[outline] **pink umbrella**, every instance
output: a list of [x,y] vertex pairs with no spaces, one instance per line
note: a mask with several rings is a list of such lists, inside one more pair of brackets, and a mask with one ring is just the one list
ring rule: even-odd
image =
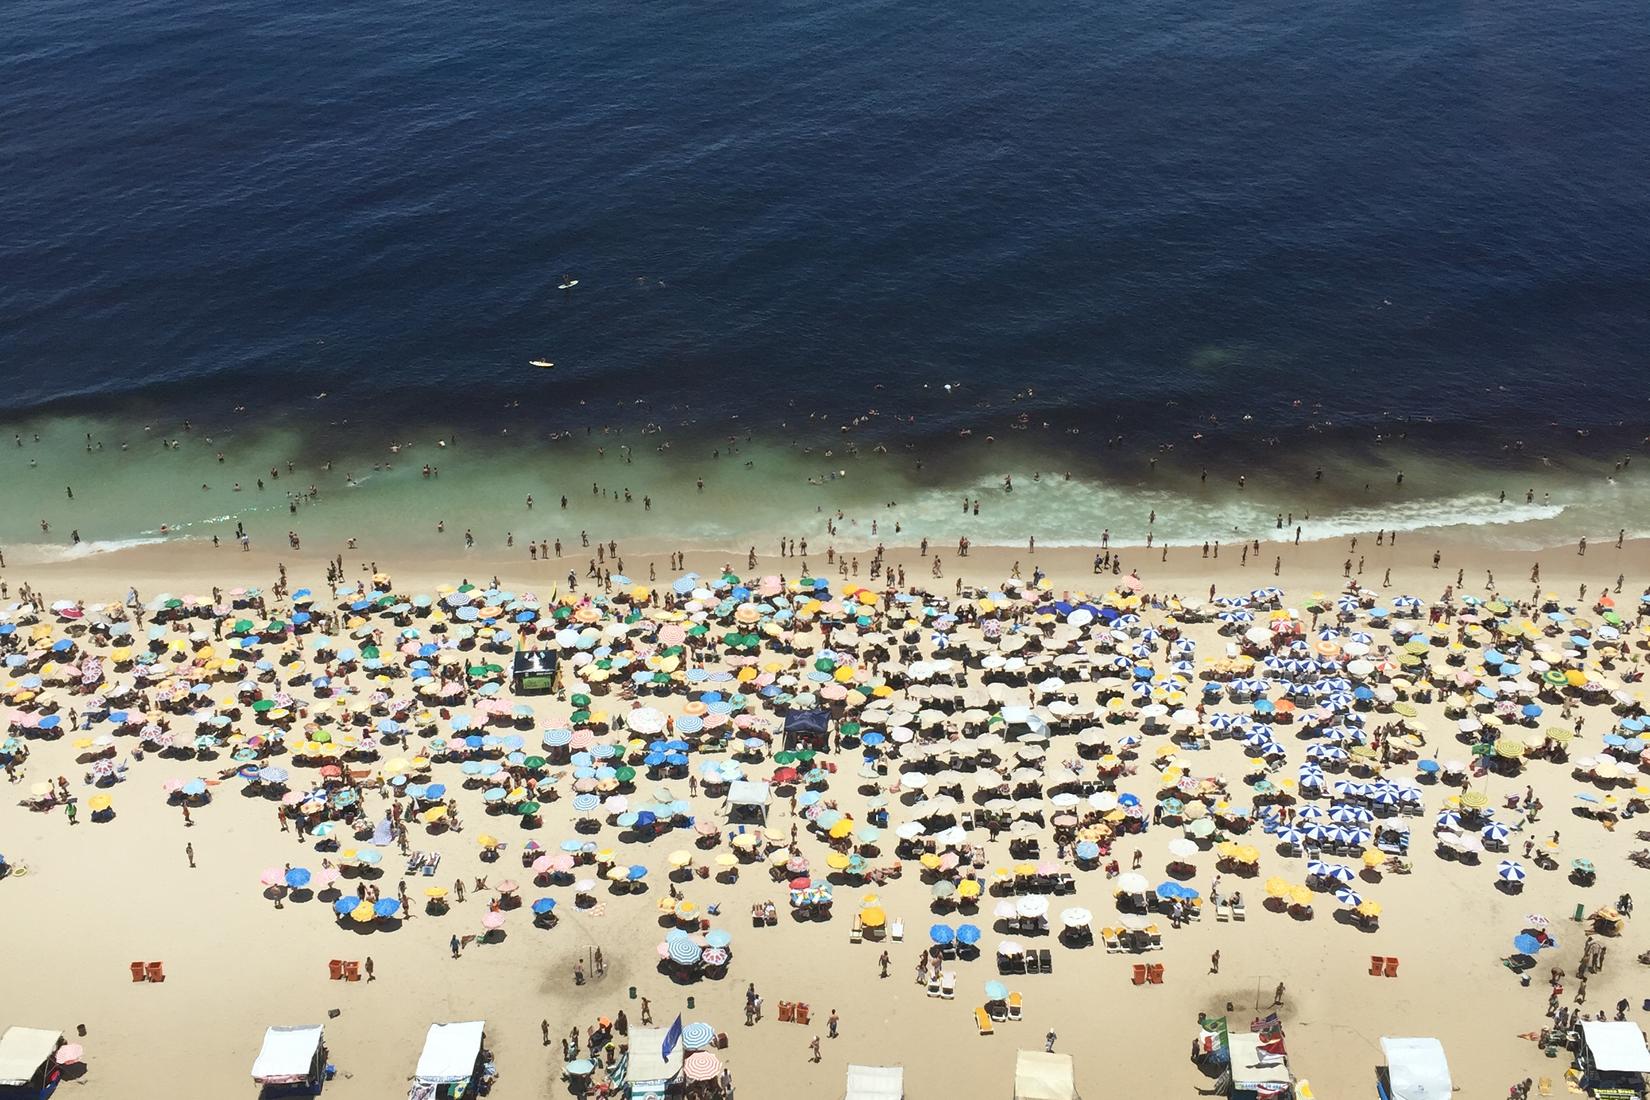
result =
[[55,1059],[58,1065],[65,1066],[76,1064],[82,1060],[84,1053],[82,1045],[77,1043],[68,1043],[58,1049],[55,1053]]
[[684,1074],[690,1080],[704,1081],[713,1079],[719,1075],[722,1067],[718,1057],[710,1051],[698,1051],[688,1056],[684,1062]]
[[506,918],[504,913],[500,911],[490,911],[482,916],[482,923],[483,927],[489,930],[496,930],[503,927]]
[[304,800],[305,796],[304,792],[290,791],[283,795],[281,799],[282,803],[289,806],[293,806],[297,805]]
[[283,869],[278,867],[272,867],[264,869],[260,876],[260,884],[267,886],[274,886],[283,883],[285,878],[285,873]]
[[572,870],[574,866],[574,860],[571,854],[562,853],[552,857],[551,864],[553,870],[564,873]]
[[519,885],[513,880],[506,880],[498,884],[497,889],[501,894],[509,894],[514,893],[519,889]]
[[551,870],[554,860],[548,855],[537,858],[533,863],[531,868],[535,874],[542,874]]
[[180,790],[184,784],[184,780],[172,779],[163,782],[162,787],[164,793],[169,794],[175,793]]
[[323,868],[314,875],[314,882],[322,887],[330,886],[338,881],[340,877],[340,872],[335,868]]

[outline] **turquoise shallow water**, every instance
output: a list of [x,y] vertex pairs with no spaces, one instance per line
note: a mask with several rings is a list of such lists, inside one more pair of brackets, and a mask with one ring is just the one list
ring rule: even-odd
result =
[[[1136,457],[1112,466],[1072,466],[1062,438],[1020,433],[992,444],[977,439],[924,450],[852,451],[836,439],[791,447],[762,442],[703,440],[676,434],[581,434],[553,441],[474,431],[365,445],[343,428],[306,433],[241,424],[170,431],[87,418],[55,418],[21,428],[22,447],[0,436],[0,477],[8,488],[0,519],[0,542],[15,555],[52,557],[165,538],[231,538],[239,522],[263,546],[277,545],[294,530],[311,550],[337,551],[350,536],[379,540],[387,531],[408,551],[458,550],[468,528],[482,547],[502,549],[508,534],[577,544],[580,533],[660,546],[770,547],[779,536],[806,537],[816,549],[932,541],[947,546],[964,534],[978,544],[1022,545],[1034,533],[1042,545],[1096,545],[1105,530],[1114,544],[1193,544],[1209,539],[1290,537],[1276,526],[1279,512],[1302,526],[1306,540],[1375,529],[1438,530],[1507,547],[1532,547],[1650,530],[1620,517],[1647,517],[1650,500],[1635,466],[1575,459],[1549,465],[1532,456],[1491,466],[1439,461],[1394,444],[1376,455],[1328,456],[1321,465],[1312,453],[1224,458],[1210,469]],[[841,513],[836,537],[826,534],[826,521]]]

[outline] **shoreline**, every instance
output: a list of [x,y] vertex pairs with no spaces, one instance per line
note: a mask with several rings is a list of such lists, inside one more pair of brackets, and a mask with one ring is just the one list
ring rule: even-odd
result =
[[[918,545],[886,545],[885,560],[894,567],[905,565],[907,586],[949,593],[960,576],[968,584],[996,585],[1009,577],[1016,563],[1025,578],[1041,567],[1051,590],[1106,591],[1131,570],[1137,570],[1146,591],[1196,596],[1206,584],[1297,587],[1304,583],[1331,592],[1343,582],[1342,571],[1350,560],[1353,578],[1379,591],[1389,568],[1393,593],[1440,589],[1462,573],[1465,592],[1487,592],[1487,574],[1494,574],[1497,591],[1522,599],[1537,587],[1528,580],[1532,566],[1540,565],[1540,589],[1566,600],[1578,598],[1581,583],[1593,594],[1624,576],[1623,592],[1634,593],[1633,577],[1650,578],[1650,538],[1591,545],[1583,556],[1574,544],[1531,551],[1488,547],[1466,539],[1404,540],[1396,548],[1368,533],[1336,539],[1282,543],[1261,542],[1258,554],[1227,543],[1217,556],[1203,557],[1200,548],[1171,549],[1164,563],[1160,549],[1123,545],[1111,548],[1122,564],[1122,573],[1095,574],[1092,548],[973,545],[967,557],[957,557],[955,546],[930,548],[929,558],[920,557]],[[216,548],[197,540],[176,539],[65,559],[16,563],[9,557],[0,579],[31,584],[37,591],[117,600],[134,584],[144,593],[164,589],[182,592],[273,578],[283,562],[295,587],[325,569],[331,556],[315,549],[281,552],[255,548],[244,553],[228,543]],[[593,590],[585,569],[596,548],[567,547],[550,565],[527,558],[524,542],[508,554],[482,551],[437,557],[397,548],[386,539],[343,551],[345,578],[370,580],[372,562],[399,582],[433,587],[463,577],[477,582],[497,576],[504,583],[541,591],[566,587],[567,572],[575,572],[580,594]],[[734,574],[800,576],[804,559],[758,550],[757,569],[748,570],[746,551],[683,544],[686,570],[708,575],[727,566]],[[682,572],[667,569],[673,548],[620,543],[618,556],[633,584],[664,584]],[[813,574],[841,581],[840,560],[850,560],[850,581],[881,589],[887,580],[868,576],[873,545],[840,548],[837,564],[828,565],[817,551],[805,559]],[[930,564],[937,553],[944,575],[934,578]],[[1431,566],[1434,549],[1442,556],[1437,570]],[[604,568],[618,574],[610,558]],[[657,580],[647,580],[650,565]]]

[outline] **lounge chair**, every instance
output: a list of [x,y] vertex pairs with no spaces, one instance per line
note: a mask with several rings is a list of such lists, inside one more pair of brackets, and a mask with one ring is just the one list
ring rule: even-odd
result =
[[891,939],[895,942],[902,942],[904,929],[903,920],[896,919],[889,922],[889,934]]
[[1246,910],[1243,902],[1239,901],[1235,901],[1231,903],[1231,913],[1233,922],[1242,922],[1246,921]]
[[928,997],[938,998],[941,994],[941,978],[931,972],[926,989]]
[[1024,959],[1025,973],[1035,974],[1040,972],[1040,968],[1038,952],[1035,948],[1025,950]]
[[1012,1021],[1019,1021],[1023,1019],[1023,998],[1020,992],[1010,992],[1007,1001],[1008,1019]]
[[943,973],[940,985],[940,995],[942,999],[955,999],[956,977],[955,972],[947,971]]
[[978,1034],[983,1035],[994,1034],[994,1026],[984,1006],[975,1008],[974,1013]]
[[1149,925],[1145,931],[1147,938],[1148,950],[1162,950],[1163,946],[1161,933],[1156,925]]
[[862,942],[863,936],[863,924],[860,916],[856,914],[853,921],[850,934],[850,943],[858,943]]
[[1123,951],[1117,928],[1106,927],[1101,929],[1101,938],[1107,953],[1119,953]]
[[986,1007],[988,1014],[994,1022],[1007,1022],[1008,1018],[1008,1013],[1006,1003],[998,1001],[987,1002]]
[[1231,911],[1229,905],[1222,900],[1217,900],[1214,905],[1217,922],[1225,922],[1231,919]]
[[1040,969],[1042,973],[1052,973],[1052,951],[1046,949],[1038,949],[1039,963]]

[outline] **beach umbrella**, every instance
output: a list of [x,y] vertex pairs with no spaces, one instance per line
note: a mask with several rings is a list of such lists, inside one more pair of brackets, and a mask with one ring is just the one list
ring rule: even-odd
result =
[[1541,942],[1534,936],[1527,933],[1521,933],[1514,938],[1513,943],[1514,950],[1519,954],[1534,955],[1541,949]]
[[715,1079],[723,1070],[718,1056],[707,1050],[699,1050],[687,1056],[683,1064],[683,1073],[687,1079],[695,1081],[707,1081]]
[[965,923],[959,926],[956,931],[956,941],[966,946],[971,946],[977,944],[981,937],[981,930],[976,925]]
[[701,948],[690,939],[684,936],[667,940],[667,951],[669,959],[679,965],[686,966],[695,964],[699,961],[701,954]]
[[984,994],[987,1001],[1005,1001],[1009,993],[1006,987],[1001,981],[992,980],[985,983]]
[[930,939],[933,943],[944,946],[955,941],[955,932],[949,925],[936,923],[929,928]]
[[1527,872],[1518,862],[1510,860],[1504,860],[1499,863],[1497,870],[1497,875],[1500,880],[1511,883],[1522,883],[1527,877]]
[[295,867],[285,872],[284,879],[286,886],[295,889],[299,889],[308,885],[311,879],[311,873],[307,868]]
[[362,899],[353,895],[347,895],[336,899],[333,903],[333,910],[340,916],[348,916],[362,904]]
[[700,1050],[711,1047],[717,1042],[717,1030],[710,1024],[702,1022],[693,1022],[686,1025],[682,1032],[682,1044],[686,1050]]

